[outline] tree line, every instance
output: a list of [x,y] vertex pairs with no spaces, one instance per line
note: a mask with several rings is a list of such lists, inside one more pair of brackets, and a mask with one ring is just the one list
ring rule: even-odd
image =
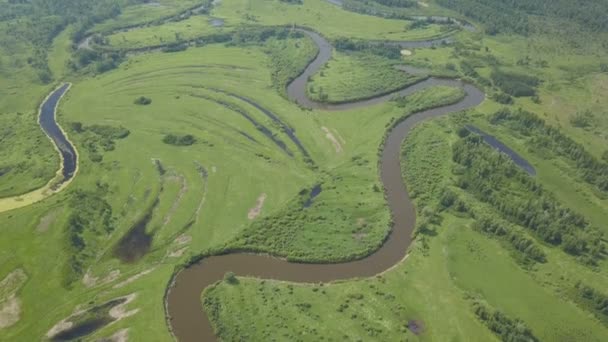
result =
[[506,108],[503,108],[493,114],[489,121],[493,124],[500,124],[508,126],[511,129],[529,138],[529,145],[536,149],[542,149],[553,152],[556,155],[569,159],[574,165],[581,179],[594,187],[601,192],[608,193],[608,163],[595,157],[586,150],[583,145],[579,144],[564,134],[558,129],[546,124],[545,121],[533,113],[520,109],[512,111]]
[[[472,134],[457,141],[453,146],[453,159],[459,167],[454,171],[458,174],[457,185],[483,202],[492,205],[505,220],[528,229],[531,233],[547,243],[560,247],[567,253],[577,257],[586,264],[595,265],[605,257],[606,249],[601,232],[587,222],[583,216],[562,205],[552,194],[545,190],[538,182],[516,166],[506,155],[495,151],[485,144],[480,136]],[[481,229],[496,230],[491,226],[482,225]],[[526,249],[528,246],[517,247],[521,241],[515,241],[516,247]]]
[[514,33],[528,35],[538,28],[543,28],[533,22],[537,19],[542,19],[567,22],[576,24],[592,32],[608,32],[608,20],[605,19],[608,12],[608,2],[604,0],[436,0],[439,5],[456,11],[485,25],[487,34]]

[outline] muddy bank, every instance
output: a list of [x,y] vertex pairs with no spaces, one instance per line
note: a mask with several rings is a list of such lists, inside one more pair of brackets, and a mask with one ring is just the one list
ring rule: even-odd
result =
[[390,132],[385,140],[380,161],[380,173],[387,200],[394,222],[391,233],[380,249],[364,259],[338,264],[312,264],[292,263],[265,255],[238,253],[208,257],[178,273],[166,294],[166,308],[171,330],[179,341],[214,341],[216,337],[200,301],[201,294],[206,287],[222,279],[225,273],[230,271],[238,275],[305,283],[329,282],[339,280],[374,276],[390,268],[405,258],[408,247],[411,243],[416,221],[416,212],[401,175],[400,153],[402,143],[413,127],[419,122],[477,106],[484,100],[485,94],[476,87],[456,80],[438,79],[433,78],[395,93],[367,100],[338,105],[330,105],[313,102],[305,96],[307,78],[316,73],[331,57],[332,48],[329,42],[316,33],[302,30],[319,46],[319,54],[308,66],[302,74],[287,86],[288,97],[303,106],[329,111],[346,110],[386,102],[396,95],[405,96],[425,88],[437,85],[445,85],[464,88],[466,95],[462,100],[454,104],[420,112],[410,116],[396,125]]

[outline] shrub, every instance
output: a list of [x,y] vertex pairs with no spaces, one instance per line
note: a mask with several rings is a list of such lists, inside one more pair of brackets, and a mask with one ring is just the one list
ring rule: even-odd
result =
[[224,280],[226,283],[234,285],[234,284],[238,284],[239,281],[238,280],[233,272],[226,272],[224,276]]
[[140,105],[148,105],[152,103],[152,100],[149,98],[143,96],[139,96],[134,102],[135,104]]
[[189,134],[181,136],[176,135],[172,134],[168,134],[162,139],[165,144],[177,146],[188,146],[192,145],[196,142],[196,138],[193,136]]

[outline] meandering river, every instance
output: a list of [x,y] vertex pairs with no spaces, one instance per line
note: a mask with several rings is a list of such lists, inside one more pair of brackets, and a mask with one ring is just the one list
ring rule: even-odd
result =
[[[465,90],[466,96],[457,103],[419,112],[411,115],[391,129],[384,143],[380,164],[380,175],[393,219],[393,227],[386,241],[376,252],[360,260],[336,264],[314,264],[294,263],[269,256],[245,253],[235,253],[209,257],[177,273],[167,293],[166,302],[167,315],[174,336],[180,341],[215,341],[216,337],[209,320],[201,305],[201,294],[206,287],[222,279],[229,270],[237,275],[304,283],[332,282],[337,280],[370,277],[386,271],[404,259],[411,243],[416,221],[416,211],[402,178],[400,159],[402,143],[414,126],[422,121],[478,106],[485,98],[485,94],[474,86],[458,80],[431,78],[393,93],[364,100],[338,104],[315,103],[306,96],[306,85],[308,78],[318,72],[331,58],[333,48],[329,42],[317,33],[303,29],[297,29],[312,39],[318,46],[319,52],[302,73],[288,85],[287,92],[289,99],[305,107],[326,111],[339,111],[370,106],[386,102],[396,96],[406,96],[426,88],[439,85],[459,87]],[[69,88],[70,84],[64,84],[52,92],[41,106],[40,123],[44,131],[51,137],[62,156],[62,169],[64,182],[72,178],[77,168],[77,154],[74,148],[55,121],[57,103]],[[445,43],[444,39],[421,42],[393,42],[405,48],[426,47]],[[506,152],[512,157],[523,159],[510,149]],[[504,144],[494,144],[499,150]],[[517,163],[526,169],[528,164]]]
[[[166,303],[170,325],[175,336],[179,341],[212,341],[216,340],[211,324],[201,306],[201,294],[206,287],[222,279],[225,273],[230,271],[238,275],[305,283],[328,282],[343,279],[370,277],[385,271],[403,260],[411,243],[416,221],[416,212],[402,178],[400,156],[402,142],[414,126],[421,121],[474,107],[480,104],[485,98],[484,92],[473,86],[456,80],[432,78],[392,94],[380,96],[366,100],[334,105],[313,102],[306,95],[306,84],[309,76],[314,75],[331,57],[333,48],[329,42],[317,33],[301,29],[308,36],[319,46],[319,53],[302,74],[290,83],[287,88],[288,97],[303,106],[328,111],[338,111],[369,106],[385,102],[396,96],[405,96],[425,88],[438,85],[445,85],[464,88],[466,97],[457,103],[413,114],[393,128],[385,141],[382,154],[380,168],[381,178],[394,223],[391,233],[381,248],[371,255],[363,259],[339,264],[312,264],[294,263],[264,255],[238,253],[207,257],[200,262],[183,270],[176,275],[173,286],[168,291]],[[441,40],[434,42],[414,42],[415,46],[428,46],[423,44],[442,44]],[[400,46],[413,46],[408,42],[400,42]]]

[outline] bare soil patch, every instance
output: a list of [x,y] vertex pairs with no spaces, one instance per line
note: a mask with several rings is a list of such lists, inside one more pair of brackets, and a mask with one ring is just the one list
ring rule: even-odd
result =
[[107,338],[97,340],[97,342],[127,342],[128,340],[128,330],[130,329],[123,329],[118,331],[113,335]]
[[109,312],[109,316],[117,321],[127,317],[129,317],[137,313],[140,310],[138,309],[127,311],[127,305],[131,303],[138,295],[134,293],[124,297],[122,297],[126,299],[123,303],[112,308]]
[[83,278],[83,283],[87,288],[93,287],[97,285],[104,285],[112,282],[116,280],[120,275],[120,270],[114,270],[110,272],[109,272],[107,276],[105,277],[100,281],[99,282],[99,277],[94,277],[88,270],[87,272]]
[[20,268],[18,268],[7,275],[0,283],[0,303],[8,299],[13,296],[26,281],[28,277],[24,270]]
[[249,210],[248,215],[248,219],[251,220],[255,219],[260,214],[267,196],[264,192],[258,198],[254,207]]
[[148,274],[155,270],[155,268],[151,268],[133,276],[129,278],[124,281],[117,284],[112,287],[115,289],[117,289],[125,286],[131,283]]
[[169,255],[169,257],[174,258],[178,258],[182,256],[184,256],[183,255],[189,247],[184,247],[180,249],[172,252]]
[[321,127],[321,128],[324,132],[326,134],[326,138],[331,141],[334,146],[336,153],[339,153],[343,151],[342,145],[341,145],[340,141],[338,141],[330,130],[326,127]]
[[192,237],[188,235],[182,234],[174,241],[177,245],[184,245],[189,243],[192,241]]
[[20,318],[21,309],[21,305],[20,301],[17,296],[13,295],[3,302],[0,302],[0,329],[6,328],[11,326],[18,322]]
[[36,230],[38,233],[42,233],[46,232],[55,221],[59,213],[58,209],[51,211],[41,218],[37,227]]

